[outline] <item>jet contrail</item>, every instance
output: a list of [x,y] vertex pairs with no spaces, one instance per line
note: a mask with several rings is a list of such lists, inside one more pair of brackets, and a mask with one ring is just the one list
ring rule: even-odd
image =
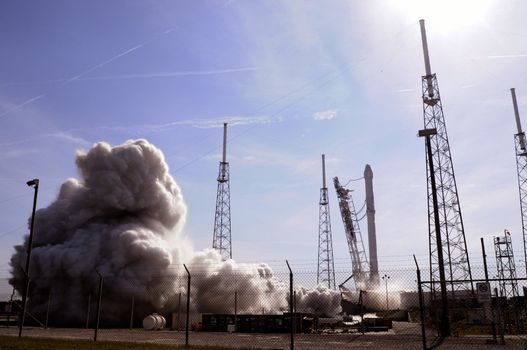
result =
[[109,76],[89,77],[78,80],[86,81],[89,80],[117,80],[130,79],[153,78],[175,77],[182,76],[188,76],[211,75],[234,73],[238,72],[255,71],[259,69],[255,67],[243,67],[241,68],[232,68],[212,70],[206,70],[200,71],[196,70],[190,71],[168,72],[164,73],[151,73],[139,74],[119,75]]
[[63,85],[64,85],[68,83],[79,79],[85,75],[102,67],[118,59],[135,51],[139,49],[154,39],[151,39],[147,41],[133,47],[123,52],[118,54],[103,62],[98,64],[79,74],[71,78],[66,80]]
[[[86,146],[87,145],[91,145],[89,141],[84,139],[81,137],[77,137],[70,133],[70,130],[60,131],[49,133],[40,134],[29,138],[22,139],[18,139],[15,141],[6,142],[0,143],[0,148],[5,147],[10,147],[19,145],[31,142],[37,139],[48,138],[55,138],[69,141],[75,144]],[[76,129],[71,129],[72,130]]]
[[48,94],[46,93],[39,95],[31,98],[27,100],[22,103],[15,106],[7,110],[0,114],[0,117],[4,117],[3,116],[8,114],[13,111],[17,110],[29,104],[46,96]]
[[96,128],[99,129],[114,131],[135,132],[139,131],[144,134],[150,132],[159,132],[168,130],[174,127],[183,126],[201,129],[218,128],[223,126],[223,123],[227,123],[230,125],[240,125],[263,124],[277,123],[282,121],[281,117],[276,117],[264,115],[262,116],[247,117],[243,116],[232,116],[207,119],[196,119],[182,120],[161,124],[147,124],[123,126],[100,126]]
[[73,79],[66,79],[66,78],[51,80],[36,81],[16,82],[12,82],[0,83],[0,87],[17,86],[39,84],[45,84],[69,82],[74,80],[79,81],[108,80],[144,79],[149,78],[165,78],[185,76],[215,75],[241,72],[256,71],[261,69],[256,67],[242,67],[238,68],[227,68],[223,69],[201,70],[180,71],[172,72],[146,73],[142,73],[119,75],[104,76],[84,77]]
[[[70,78],[64,79],[59,87],[62,87],[72,82],[77,80],[90,73],[112,62],[135,51],[139,49],[161,36],[172,32],[174,30],[173,28],[160,33],[155,35],[149,39],[122,52],[100,63],[95,65],[84,71]],[[1,113],[0,114],[0,118],[27,105],[48,95],[49,91],[44,93],[33,97]]]

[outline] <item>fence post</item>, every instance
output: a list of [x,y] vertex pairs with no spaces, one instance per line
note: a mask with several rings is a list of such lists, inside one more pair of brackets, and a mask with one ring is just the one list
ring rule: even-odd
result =
[[365,334],[364,319],[363,300],[364,291],[361,288],[359,291],[359,304],[360,308],[361,324],[361,332],[363,336]]
[[49,313],[50,309],[51,295],[51,290],[49,291],[48,300],[46,313],[45,324],[45,329],[49,328],[48,327]]
[[[485,250],[484,240],[482,236],[480,239],[481,243],[482,252],[484,267],[485,278],[486,282],[490,288],[488,271],[487,262],[487,256]],[[495,322],[494,311],[492,307],[492,301],[490,301],[491,321],[491,329],[494,343],[498,343],[497,342],[496,323]]]
[[237,326],[237,290],[235,290],[234,295],[234,318],[235,332],[237,332],[238,331]]
[[287,260],[286,259],[286,263],[290,273],[289,275],[290,279],[290,313],[291,320],[290,327],[290,350],[294,350],[294,305],[293,284],[293,274],[289,264]]
[[424,308],[423,295],[421,283],[421,278],[420,269],[416,259],[415,255],[413,255],[416,266],[417,272],[418,293],[419,301],[420,315],[421,327],[423,350],[427,350],[426,334],[425,327],[425,319]]
[[296,294],[297,296],[296,289],[293,294],[294,295],[293,302],[293,311],[296,315],[297,312],[296,303]]
[[494,288],[494,293],[495,291],[497,309],[498,317],[498,321],[500,333],[500,343],[501,345],[505,345],[504,332],[504,326],[502,321],[502,317],[501,302],[500,297],[498,293],[498,288]]
[[132,295],[131,309],[130,324],[130,330],[134,329],[133,328],[134,309],[135,299],[134,300],[134,295]]
[[189,345],[189,323],[190,309],[189,311],[190,303],[190,295],[191,277],[190,273],[185,264],[183,264],[188,276],[187,281],[187,301],[186,318],[185,339],[185,346],[188,347]]
[[176,329],[179,333],[180,329],[180,319],[181,303],[181,292],[179,292],[178,301],[178,310],[177,323],[177,327]]
[[100,312],[101,303],[103,286],[103,278],[101,274],[100,274],[98,270],[96,270],[96,271],[99,276],[99,284],[98,297],[97,306],[96,319],[96,323],[94,333],[94,341],[97,341],[98,329],[99,328]]
[[13,298],[15,291],[15,287],[13,287],[12,292],[9,303],[9,312],[7,316],[7,323],[6,327],[9,328],[10,320],[11,313],[13,312]]
[[234,331],[237,332],[238,332],[238,326],[237,321],[238,315],[237,311],[238,309],[237,307],[238,303],[238,299],[237,280],[237,272],[238,271],[234,270],[234,285],[235,289],[234,294]]
[[88,298],[88,302],[86,316],[86,324],[85,328],[88,329],[89,327],[90,310],[91,306],[91,293],[89,293]]

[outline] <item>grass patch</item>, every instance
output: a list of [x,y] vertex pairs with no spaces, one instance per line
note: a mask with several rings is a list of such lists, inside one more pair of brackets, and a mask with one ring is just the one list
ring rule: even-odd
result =
[[[120,350],[124,349],[131,350],[167,350],[182,349],[185,347],[143,343],[120,342],[106,341],[99,341],[95,342],[88,340],[80,340],[58,339],[25,337],[20,339],[12,336],[0,336],[0,350],[32,350],[34,349],[41,350]],[[231,348],[217,347],[209,347],[191,346],[187,349],[198,350],[225,350]]]

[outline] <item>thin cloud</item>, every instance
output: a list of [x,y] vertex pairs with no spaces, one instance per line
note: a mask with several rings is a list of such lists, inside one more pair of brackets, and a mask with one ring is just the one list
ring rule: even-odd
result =
[[87,146],[91,144],[90,142],[83,138],[75,136],[68,132],[60,131],[58,132],[41,134],[33,137],[16,141],[0,143],[0,147],[6,147],[15,146],[27,143],[33,142],[37,139],[53,138],[83,146]]
[[[304,157],[286,152],[277,152],[265,150],[253,150],[248,153],[240,153],[242,154],[231,153],[228,155],[229,161],[250,164],[254,166],[279,167],[293,172],[294,173],[306,173],[320,169],[321,163],[320,156],[314,156]],[[326,165],[334,165],[344,163],[344,159],[337,157],[326,157]],[[221,153],[212,153],[202,157],[206,160],[211,161],[219,161],[223,158]]]
[[330,110],[327,110],[316,112],[313,114],[313,119],[316,120],[330,120],[336,117],[338,113],[338,109],[334,109]]
[[277,116],[256,116],[252,117],[236,116],[232,116],[228,117],[224,117],[208,119],[199,119],[183,120],[160,124],[150,124],[126,126],[101,126],[97,128],[101,129],[115,131],[142,133],[150,133],[166,131],[178,127],[186,127],[202,129],[217,128],[223,127],[223,123],[227,123],[231,126],[241,125],[264,124],[278,123],[282,121],[282,118]]
[[[50,80],[40,81],[10,82],[0,83],[0,87],[41,84],[62,83],[67,83],[73,81],[89,81],[120,80],[139,79],[162,78],[189,76],[217,75],[243,72],[256,71],[260,69],[256,67],[240,67],[238,68],[231,68],[208,70],[194,70],[170,72],[148,73],[140,73],[120,75],[99,76],[89,77],[81,77],[66,79],[67,78]],[[122,58],[122,55],[118,56]],[[102,66],[99,65],[98,68]]]
[[46,137],[55,138],[71,142],[80,145],[87,146],[91,144],[90,142],[85,139],[84,138],[75,136],[69,133],[60,131],[61,132],[52,133],[43,135]]
[[20,157],[28,155],[36,154],[41,153],[41,150],[33,149],[15,149],[13,150],[9,150],[5,151],[0,154],[0,159],[2,160],[6,160]]
[[486,57],[493,59],[510,58],[526,58],[527,56],[527,54],[518,54],[514,55],[491,55]]

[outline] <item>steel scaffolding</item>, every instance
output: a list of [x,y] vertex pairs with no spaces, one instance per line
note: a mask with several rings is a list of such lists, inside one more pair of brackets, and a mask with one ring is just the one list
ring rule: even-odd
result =
[[500,296],[510,298],[519,296],[518,284],[516,277],[516,271],[513,252],[512,242],[510,234],[508,230],[504,230],[504,236],[500,237],[494,237],[494,243],[498,277],[499,280]]
[[[353,277],[357,290],[363,290],[370,287],[368,276],[368,261],[361,234],[357,213],[351,193],[351,191],[340,184],[338,177],[334,177],[333,179],[339,203],[340,210],[345,230],[349,250],[352,263],[352,269]],[[377,281],[373,281],[373,285],[379,280],[377,275]]]

